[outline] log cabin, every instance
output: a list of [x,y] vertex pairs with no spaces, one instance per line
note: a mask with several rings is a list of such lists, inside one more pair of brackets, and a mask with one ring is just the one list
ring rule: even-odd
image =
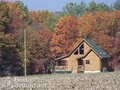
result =
[[108,67],[108,61],[110,56],[103,50],[97,45],[89,38],[85,39],[83,39],[77,47],[70,53],[64,56],[59,57],[55,59],[56,63],[55,70],[56,73],[65,73],[63,72],[68,73],[96,73],[100,72],[104,69],[107,69]]

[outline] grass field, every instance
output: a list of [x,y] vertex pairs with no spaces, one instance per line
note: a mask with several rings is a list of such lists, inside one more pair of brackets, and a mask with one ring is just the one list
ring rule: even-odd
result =
[[109,73],[104,73],[88,74],[57,74],[41,75],[33,75],[31,76],[11,77],[0,78],[0,84],[1,82],[0,90],[120,90],[120,72],[113,72]]

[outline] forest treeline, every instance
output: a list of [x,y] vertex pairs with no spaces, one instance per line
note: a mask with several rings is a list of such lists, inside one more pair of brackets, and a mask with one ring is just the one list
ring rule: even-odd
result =
[[80,41],[84,38],[90,38],[110,55],[111,57],[109,61],[109,64],[112,69],[118,68],[120,65],[120,0],[118,0],[110,6],[104,3],[96,3],[92,0],[88,5],[84,2],[80,2],[80,4],[74,3],[69,3],[63,7],[63,9],[59,12],[50,12],[46,10],[42,11],[29,11],[28,8],[23,2],[19,1],[14,2],[6,1],[2,0],[1,2],[0,0],[0,76],[15,75],[24,75],[24,30],[26,30],[27,50],[27,74],[50,73],[51,66],[52,64],[54,69],[54,62],[55,58],[59,57],[59,56],[67,54],[72,50],[73,50],[75,46],[79,44]]

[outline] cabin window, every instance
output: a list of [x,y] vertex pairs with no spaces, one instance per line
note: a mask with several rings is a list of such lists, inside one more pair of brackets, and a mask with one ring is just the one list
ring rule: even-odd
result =
[[90,60],[86,60],[86,64],[90,64]]
[[81,60],[78,60],[78,65],[83,65],[83,60],[79,59]]
[[86,64],[90,64],[90,60],[86,60]]
[[67,61],[62,61],[62,65],[65,66],[67,65]]
[[61,66],[61,60],[57,60],[59,61],[56,61],[56,64],[59,66]]
[[84,54],[84,44],[82,44],[79,49],[79,53],[82,54]]
[[74,55],[78,55],[78,50],[76,50],[74,54]]
[[59,60],[56,62],[56,65],[61,66],[66,66],[67,65],[67,61]]

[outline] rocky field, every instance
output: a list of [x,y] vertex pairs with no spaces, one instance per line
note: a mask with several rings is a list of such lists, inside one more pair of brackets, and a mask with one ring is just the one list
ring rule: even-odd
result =
[[0,90],[120,90],[120,72],[113,72],[111,73],[104,73],[88,74],[60,74],[44,75],[37,75],[29,76],[23,77],[25,76],[19,77],[10,77],[0,78]]

